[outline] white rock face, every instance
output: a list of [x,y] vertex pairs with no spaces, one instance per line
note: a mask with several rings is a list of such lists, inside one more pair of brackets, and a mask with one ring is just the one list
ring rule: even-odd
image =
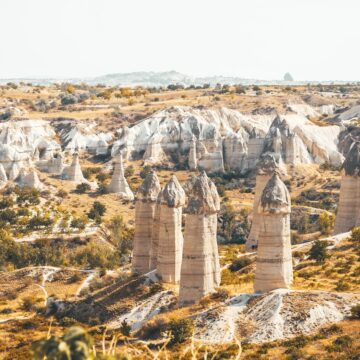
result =
[[288,164],[296,164],[319,163],[327,161],[334,165],[339,165],[343,158],[337,149],[338,136],[341,128],[337,126],[330,126],[320,127],[309,121],[304,106],[309,111],[310,106],[302,103],[299,109],[295,106],[296,113],[282,115],[276,122],[272,115],[244,115],[237,111],[224,108],[218,109],[209,109],[178,106],[162,110],[143,120],[130,128],[125,127],[119,130],[119,140],[115,141],[112,150],[112,154],[118,153],[119,148],[123,150],[127,159],[136,159],[144,153],[143,159],[152,164],[161,163],[173,151],[179,151],[187,155],[190,169],[202,168],[208,171],[223,171],[224,167],[242,170],[254,169],[261,154],[267,151],[279,151],[284,162]]
[[154,222],[156,206],[156,202],[161,189],[157,175],[154,173],[149,173],[136,193],[135,212],[135,229],[132,264],[132,271],[137,274],[142,274],[147,273],[150,269],[150,259]]
[[0,188],[4,187],[6,184],[8,180],[5,170],[2,164],[0,164]]
[[290,196],[286,187],[277,174],[274,174],[265,186],[260,200],[259,211],[261,213],[259,234],[258,239],[258,249],[257,254],[254,287],[255,292],[267,292],[275,289],[284,288],[289,288],[293,280],[292,255],[291,251],[290,228],[290,215],[291,209]]
[[344,170],[341,181],[340,196],[338,210],[335,222],[334,234],[337,234],[349,231],[354,227],[360,226],[360,145],[358,142],[354,142],[351,147],[345,160],[343,166]]
[[220,202],[215,186],[208,178],[204,172],[196,180],[192,186],[186,211],[183,254],[181,270],[179,300],[181,304],[193,303],[200,300],[203,296],[214,291],[216,287],[220,285],[220,267],[216,235],[217,229],[217,213],[220,208]]
[[112,179],[108,187],[109,192],[118,194],[122,199],[128,200],[132,201],[134,199],[134,195],[128,184],[124,174],[124,169],[122,157],[121,153],[115,158],[114,165],[114,170],[113,174]]
[[158,245],[157,268],[157,274],[164,282],[177,284],[180,281],[180,276],[183,246],[182,223],[182,208],[185,204],[186,197],[183,189],[175,176],[173,176],[163,189],[160,196],[160,205],[159,238]]
[[54,123],[54,126],[58,129],[64,151],[72,153],[82,150],[87,150],[91,153],[98,155],[103,155],[108,153],[109,147],[108,143],[112,140],[113,136],[111,133],[102,133],[104,132],[97,133],[96,128],[96,123],[85,123],[77,121],[65,120]]
[[35,162],[37,152],[40,158],[45,159],[52,157],[52,153],[60,149],[60,147],[53,138],[55,137],[55,133],[49,123],[43,120],[23,120],[21,121],[11,121],[0,124],[0,161],[8,175],[14,164],[16,162],[18,170],[19,168],[31,166],[31,162],[35,156]]
[[40,180],[35,170],[31,168],[29,172],[28,173],[25,169],[21,169],[20,173],[16,181],[19,187],[26,187],[33,188],[39,190],[43,190],[45,186],[44,185]]
[[48,172],[48,173],[56,175],[61,175],[65,167],[63,154],[60,152],[58,152],[54,154],[54,155],[51,159],[47,160],[41,160],[36,163],[37,167],[42,171]]

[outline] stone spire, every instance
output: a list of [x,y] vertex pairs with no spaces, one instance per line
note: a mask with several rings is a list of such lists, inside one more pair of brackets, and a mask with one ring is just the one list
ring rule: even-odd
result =
[[0,187],[1,187],[5,186],[8,180],[5,170],[2,164],[0,164]]
[[126,179],[124,175],[124,169],[123,165],[122,154],[121,153],[115,158],[114,165],[114,170],[113,174],[112,179],[108,187],[109,192],[118,194],[122,199],[128,200],[132,201],[134,199],[134,195],[128,184]]
[[360,226],[360,202],[359,198],[360,194],[360,143],[354,142],[347,155],[343,164],[343,168],[344,170],[341,181],[340,195],[338,209],[336,219],[335,221],[334,234],[337,234],[349,231],[354,227]]
[[16,179],[19,175],[19,168],[16,162],[13,162],[9,171],[9,177],[8,175],[9,180],[13,180],[12,181]]
[[289,192],[286,187],[277,174],[274,174],[265,186],[260,200],[259,211],[261,214],[261,220],[259,234],[255,276],[254,285],[255,292],[265,292],[280,288],[289,288],[293,280],[292,258],[290,234],[290,220],[291,204]]
[[261,220],[260,219],[261,215],[258,210],[259,206],[260,198],[265,186],[275,172],[279,172],[279,163],[280,155],[278,154],[267,152],[261,156],[259,161],[257,165],[257,171],[255,191],[254,201],[253,206],[252,223],[250,232],[248,238],[246,242],[246,251],[252,251],[256,249],[258,240],[259,230]]
[[148,272],[150,269],[150,258],[154,221],[155,217],[156,203],[159,193],[161,190],[160,184],[157,176],[155,172],[149,173],[136,193],[135,212],[135,229],[133,253],[132,269],[134,273],[142,274]]
[[217,231],[217,214],[220,208],[220,200],[215,185],[208,178],[204,172],[196,180],[191,189],[186,213],[183,254],[181,271],[179,301],[183,304],[196,302],[201,299],[205,295],[214,291],[216,287],[220,285],[220,270],[219,259],[216,235]]
[[33,188],[38,190],[42,190],[44,187],[44,185],[40,180],[38,176],[36,171],[32,168],[28,173],[24,168],[20,170],[20,173],[17,179],[17,182],[20,187],[26,187]]
[[64,169],[61,175],[61,176],[64,180],[68,180],[72,181],[76,183],[88,183],[88,181],[84,178],[80,165],[78,152],[74,152],[73,157],[73,159],[71,165],[65,168]]
[[197,160],[196,143],[196,139],[194,135],[193,134],[190,144],[189,156],[188,161],[189,169],[192,170],[196,170],[197,168]]
[[184,206],[186,198],[184,189],[181,186],[174,174],[162,191],[160,197],[160,206],[159,237],[157,263],[157,272],[159,276],[164,282],[173,283],[179,283],[180,277],[183,245],[182,224],[182,207]]

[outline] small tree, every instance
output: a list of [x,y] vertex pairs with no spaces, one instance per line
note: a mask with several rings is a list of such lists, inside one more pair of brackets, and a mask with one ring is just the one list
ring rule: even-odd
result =
[[360,227],[356,227],[358,228],[354,228],[351,233],[351,240],[354,242],[360,242]]
[[171,320],[169,325],[172,336],[171,345],[182,343],[184,342],[191,337],[194,331],[194,322],[192,319],[188,319],[184,318],[186,319],[175,319]]
[[131,326],[127,323],[126,319],[124,319],[121,324],[120,331],[123,335],[127,337],[130,336],[131,328]]
[[316,240],[311,248],[309,252],[309,258],[317,261],[318,262],[324,262],[328,256],[327,251],[327,249],[328,243],[325,241]]
[[152,170],[151,166],[147,165],[144,167],[143,167],[140,173],[140,177],[143,179],[147,178],[146,177]]
[[321,213],[318,219],[318,223],[321,231],[323,234],[328,234],[330,233],[334,223],[334,218],[326,212],[322,212],[324,213]]
[[90,185],[87,183],[81,183],[76,186],[76,192],[80,194],[84,194],[85,193],[91,189]]

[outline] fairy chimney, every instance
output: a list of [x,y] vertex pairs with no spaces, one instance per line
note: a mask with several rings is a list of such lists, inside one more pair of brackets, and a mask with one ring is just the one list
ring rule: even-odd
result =
[[160,200],[160,220],[157,265],[157,273],[164,282],[173,283],[178,283],[180,279],[183,243],[182,226],[182,207],[184,206],[186,198],[185,192],[178,181],[175,175],[170,180],[165,186],[161,193]]
[[79,156],[77,152],[74,152],[73,157],[73,159],[71,165],[65,168],[64,169],[61,175],[61,177],[65,180],[69,180],[78,183],[89,182],[84,178],[80,165],[79,160]]
[[0,187],[1,187],[5,186],[8,180],[5,170],[2,164],[0,164]]
[[292,255],[291,251],[290,228],[290,220],[291,204],[289,192],[276,172],[267,183],[262,193],[259,206],[259,212],[261,213],[257,255],[254,285],[255,292],[266,292],[280,288],[289,288],[293,280]]
[[354,227],[360,226],[360,203],[359,199],[360,193],[360,143],[354,142],[349,151],[343,164],[343,173],[341,183],[339,203],[338,210],[335,222],[334,234],[337,234],[349,231]]
[[154,220],[155,216],[156,204],[157,198],[161,189],[158,178],[155,172],[150,172],[136,193],[135,212],[135,229],[133,253],[132,268],[133,272],[139,274],[144,274],[150,270],[150,255]]
[[150,271],[155,269],[157,268],[158,254],[158,248],[160,233],[160,215],[161,207],[160,203],[161,197],[161,191],[160,191],[157,198],[156,202],[154,220],[153,225],[151,242],[150,255],[150,260],[149,267]]
[[217,231],[217,214],[220,208],[220,200],[215,186],[203,172],[196,180],[192,186],[187,207],[185,211],[186,215],[184,236],[184,242],[180,283],[179,302],[182,304],[193,303],[199,300],[205,295],[214,291],[216,287],[220,285],[220,268],[218,250],[216,237]]
[[260,160],[257,165],[257,170],[255,192],[253,207],[252,219],[252,223],[250,232],[248,238],[246,242],[246,251],[252,251],[256,249],[258,241],[259,229],[261,213],[259,213],[259,204],[261,196],[265,186],[270,179],[274,173],[279,171],[279,154],[267,152],[261,156]]
[[188,162],[190,171],[191,170],[196,170],[197,168],[197,159],[196,144],[196,140],[195,136],[193,136],[190,143],[189,157]]
[[124,169],[122,157],[121,152],[116,158],[114,162],[114,170],[113,174],[112,179],[108,187],[109,192],[118,194],[122,199],[128,200],[132,201],[134,199],[134,195],[132,191],[129,186],[124,174]]

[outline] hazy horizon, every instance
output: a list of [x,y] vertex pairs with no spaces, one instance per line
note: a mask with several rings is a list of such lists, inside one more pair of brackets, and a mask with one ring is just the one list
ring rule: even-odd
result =
[[360,52],[357,45],[360,37],[357,22],[360,5],[358,0],[302,0],[246,0],[242,1],[230,0],[224,1],[156,0],[152,1],[140,0],[125,1],[71,0],[2,0],[0,4],[2,43],[3,54],[0,58],[0,78],[53,78],[57,79],[93,77],[109,74],[147,71],[164,72],[173,70],[193,77],[226,76],[265,80],[280,80],[286,72],[290,72],[296,81],[360,81],[360,68],[357,63]]

